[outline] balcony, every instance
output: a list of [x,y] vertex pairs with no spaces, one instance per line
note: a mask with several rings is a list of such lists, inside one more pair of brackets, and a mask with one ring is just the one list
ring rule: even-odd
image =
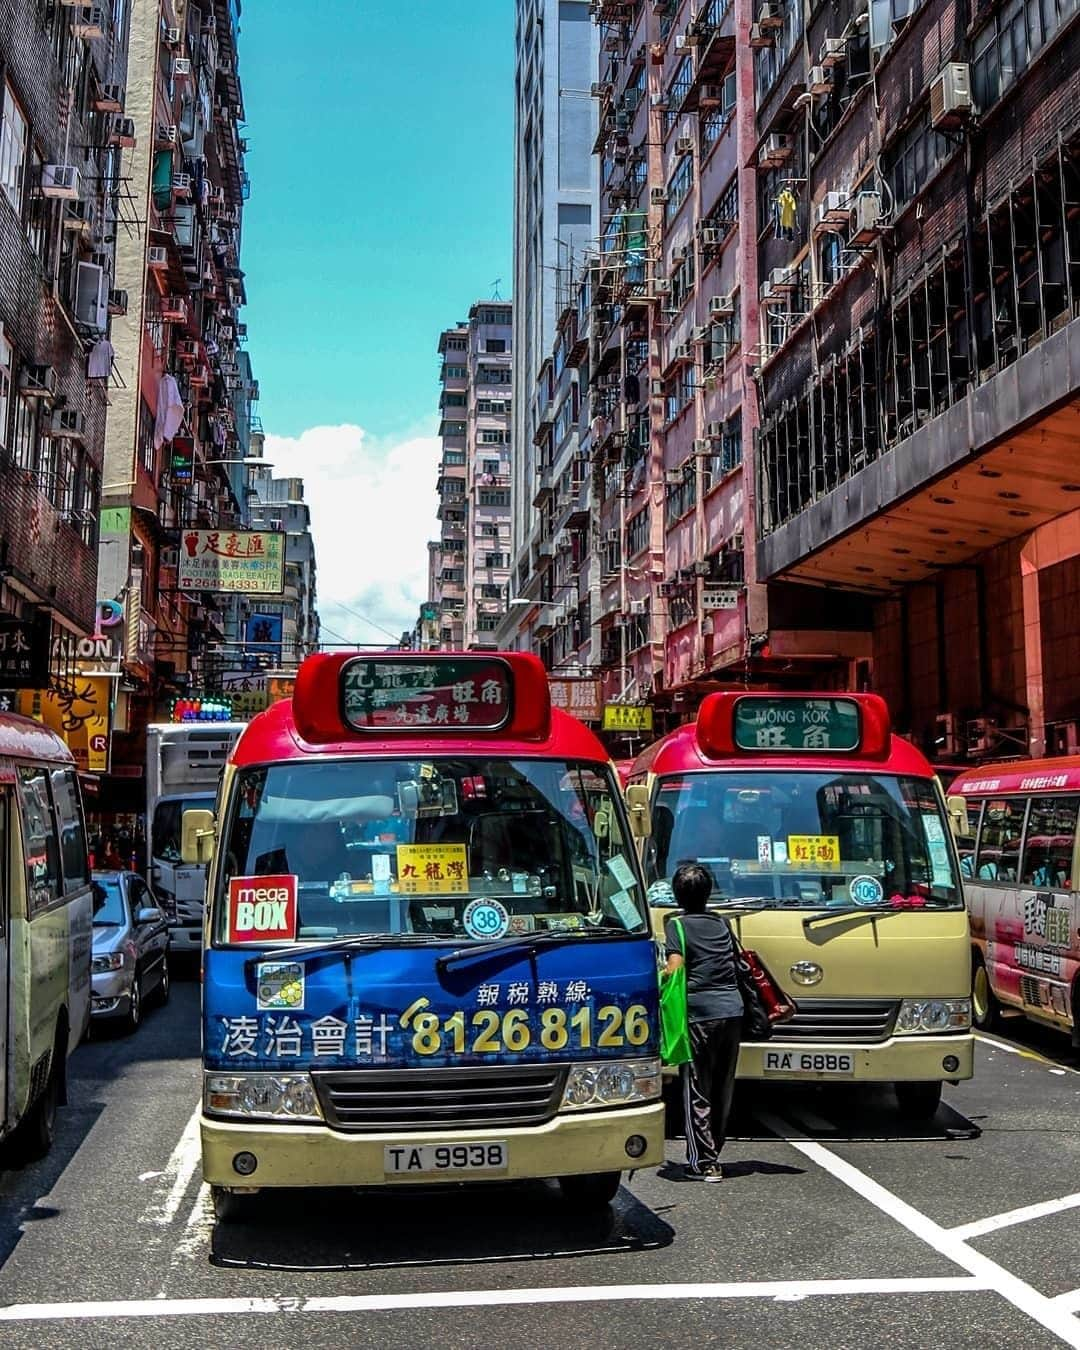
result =
[[713,102],[707,91],[721,84],[734,52],[735,42],[734,8],[732,0],[707,0],[686,30],[687,41],[696,48],[692,87],[683,105],[683,111],[707,108]]
[[553,470],[551,465],[547,464],[539,468],[536,474],[536,489],[533,499],[533,505],[538,508],[551,496],[553,489]]

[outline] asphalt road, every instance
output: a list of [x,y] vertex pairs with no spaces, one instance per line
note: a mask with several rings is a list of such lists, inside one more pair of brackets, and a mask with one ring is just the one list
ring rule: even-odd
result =
[[744,1091],[720,1187],[683,1181],[681,1141],[671,1140],[666,1167],[637,1173],[625,1184],[608,1219],[575,1219],[547,1184],[431,1192],[270,1195],[245,1226],[215,1229],[199,1173],[194,1111],[199,1087],[198,985],[176,980],[170,1007],[152,1012],[136,1036],[95,1039],[76,1053],[56,1147],[46,1161],[0,1174],[0,1344],[13,1347],[342,1346],[550,1347],[617,1346],[980,1347],[1012,1341],[1028,1349],[1080,1344],[1080,1076],[1066,1041],[1009,1022],[1002,1040],[980,1044],[976,1080],[953,1089],[933,1125],[913,1128],[899,1119],[889,1095],[857,1099],[841,1091]]

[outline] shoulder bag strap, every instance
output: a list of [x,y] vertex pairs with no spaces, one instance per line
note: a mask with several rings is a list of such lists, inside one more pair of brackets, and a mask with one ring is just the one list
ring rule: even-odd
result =
[[676,915],[672,920],[672,925],[678,936],[679,945],[685,961],[686,953],[685,935],[681,919]]

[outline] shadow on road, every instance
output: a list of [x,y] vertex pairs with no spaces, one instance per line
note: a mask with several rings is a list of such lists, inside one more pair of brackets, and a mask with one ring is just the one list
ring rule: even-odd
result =
[[218,1266],[302,1270],[337,1270],[478,1264],[628,1253],[665,1247],[675,1238],[673,1229],[623,1187],[610,1208],[593,1215],[573,1212],[553,1184],[536,1182],[468,1188],[413,1189],[388,1191],[266,1192],[250,1198],[250,1212],[242,1223],[215,1226],[209,1259]]

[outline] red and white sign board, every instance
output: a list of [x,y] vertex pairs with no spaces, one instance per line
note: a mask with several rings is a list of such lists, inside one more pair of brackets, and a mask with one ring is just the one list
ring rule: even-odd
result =
[[297,930],[297,905],[298,879],[296,875],[279,875],[236,877],[229,880],[228,898],[227,943],[259,942],[295,939]]

